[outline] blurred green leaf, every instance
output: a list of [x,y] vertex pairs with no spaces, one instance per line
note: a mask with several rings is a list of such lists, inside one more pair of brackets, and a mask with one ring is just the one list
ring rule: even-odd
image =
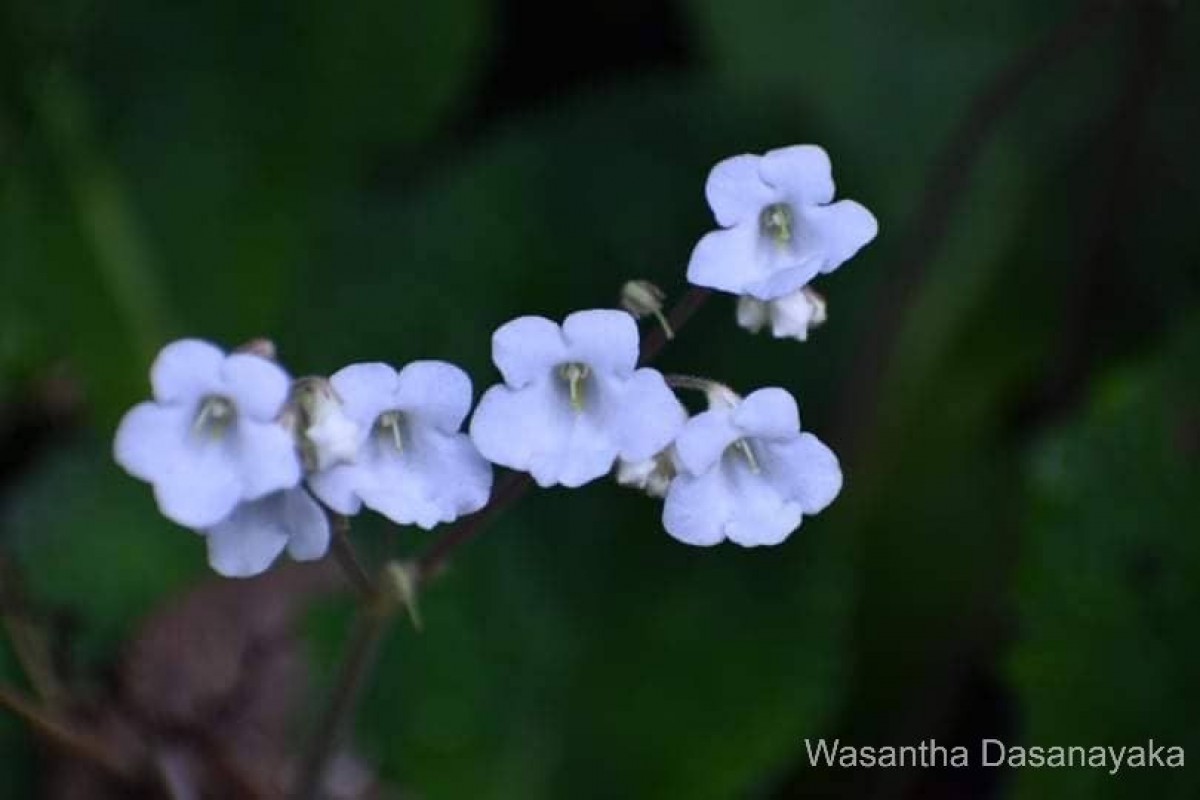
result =
[[[1197,398],[1200,394],[1200,325],[1194,321],[1158,358],[1117,372],[1101,383],[1086,414],[1039,443],[1027,465],[1032,500],[1017,583],[1022,638],[1011,658],[1011,676],[1020,694],[1025,725],[1022,739],[1030,744],[1144,746],[1147,740],[1184,747],[1189,755],[1200,747],[1194,711],[1200,701],[1195,676],[1200,668],[1200,648],[1194,631],[1200,614],[1200,540],[1194,535],[1200,513]],[[1124,769],[1114,778],[1102,770],[1045,770],[1021,770],[1017,778],[1017,797],[1108,798],[1191,798],[1200,793],[1200,781],[1191,770]]]
[[133,626],[182,582],[201,573],[206,564],[203,538],[173,525],[158,515],[149,487],[127,476],[112,462],[107,442],[89,440],[55,452],[23,478],[3,512],[4,546],[15,554],[34,603],[68,613],[79,623],[72,644],[76,656],[92,667],[113,655]]

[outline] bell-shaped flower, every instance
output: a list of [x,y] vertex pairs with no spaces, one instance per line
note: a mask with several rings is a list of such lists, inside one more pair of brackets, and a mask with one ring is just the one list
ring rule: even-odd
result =
[[658,371],[637,367],[639,348],[637,325],[629,314],[615,310],[587,310],[569,315],[561,326],[537,315],[517,318],[500,327],[493,336],[493,359],[505,382],[486,391],[471,421],[470,435],[485,458],[500,465],[531,473],[538,485],[577,487],[609,473],[618,457],[634,462],[649,459],[667,447],[680,429],[687,414]]
[[743,296],[738,299],[736,314],[738,325],[755,334],[769,324],[772,334],[777,339],[790,338],[805,342],[811,330],[823,324],[827,318],[826,302],[820,294],[806,286],[799,290],[775,300],[761,301],[749,296]]
[[255,500],[276,491],[295,486],[301,478],[301,466],[292,435],[277,420],[289,391],[289,376],[271,360],[245,353],[226,354],[208,342],[190,339],[173,342],[160,352],[150,371],[154,400],[137,405],[123,417],[115,436],[114,457],[131,474],[152,484],[159,508],[166,517],[182,525],[198,529],[211,527],[229,515],[240,502]]
[[800,525],[803,516],[817,513],[835,499],[842,485],[842,476],[836,455],[813,435],[801,432],[797,407],[793,397],[783,389],[769,388],[757,391],[731,405],[719,405],[690,419],[674,444],[679,472],[668,488],[663,515],[664,526],[670,535],[688,544],[710,546],[727,539],[744,546],[780,544]]
[[472,388],[469,376],[453,364],[437,361],[416,361],[398,371],[383,363],[352,364],[336,372],[329,381],[342,403],[341,412],[358,427],[358,449],[352,463],[337,463],[308,477],[309,486],[320,500],[342,515],[356,514],[364,504],[399,524],[414,524],[427,529],[480,509],[489,499],[493,470],[459,429],[471,406]]
[[330,535],[329,521],[324,511],[302,487],[294,487],[239,504],[230,515],[216,524],[201,531],[206,538],[210,565],[218,573],[228,577],[250,577],[264,572],[286,548],[292,558],[299,561],[315,560],[323,557],[328,550]]
[[875,237],[878,227],[874,216],[863,206],[851,200],[833,201],[834,189],[829,158],[823,149],[814,145],[798,145],[770,151],[764,155],[739,155],[718,163],[711,172],[706,183],[706,197],[721,229],[704,235],[693,251],[686,276],[691,283],[761,300],[774,300],[802,288],[818,275],[833,271]]

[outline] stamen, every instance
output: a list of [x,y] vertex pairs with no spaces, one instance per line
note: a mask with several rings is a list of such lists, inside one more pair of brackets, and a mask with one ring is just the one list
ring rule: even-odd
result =
[[402,414],[398,411],[389,411],[380,415],[377,421],[377,428],[383,431],[388,431],[391,437],[392,443],[398,453],[403,451],[403,438],[401,429],[402,423]]
[[747,462],[752,473],[759,474],[761,470],[750,443],[745,439],[738,439],[733,443],[733,447],[737,449],[740,455],[744,457]]
[[236,409],[233,403],[227,398],[217,395],[209,395],[202,400],[192,427],[192,434],[198,436],[205,436],[215,439],[219,439],[234,421],[236,416]]
[[793,237],[793,228],[794,220],[792,208],[787,203],[775,203],[764,207],[760,215],[760,227],[763,234],[772,239],[781,246],[790,243]]
[[584,381],[590,376],[590,368],[586,364],[575,362],[570,362],[559,366],[558,371],[559,376],[568,383],[571,407],[577,412],[582,411],[584,406],[583,389]]

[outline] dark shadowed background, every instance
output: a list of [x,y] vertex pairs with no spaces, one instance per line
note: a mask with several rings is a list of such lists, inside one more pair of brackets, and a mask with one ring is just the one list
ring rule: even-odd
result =
[[[714,376],[742,389],[781,384],[798,394],[803,422],[841,454],[847,482],[839,500],[777,549],[687,548],[661,531],[656,503],[607,483],[531,494],[457,557],[451,571],[422,597],[423,633],[397,624],[355,727],[354,750],[395,796],[431,798],[1187,798],[1200,796],[1197,770],[810,770],[803,739],[822,735],[860,744],[968,743],[975,758],[981,736],[1034,744],[1179,744],[1200,760],[1200,81],[1200,8],[1166,1],[708,0],[548,3],[525,0],[401,0],[208,2],[5,0],[0,30],[0,535],[8,641],[0,650],[2,685],[81,718],[100,716],[128,675],[130,647],[146,617],[209,575],[201,539],[160,519],[148,490],[111,463],[110,439],[120,413],[147,393],[147,364],[170,338],[191,334],[232,346],[257,335],[272,337],[293,374],[329,373],[349,361],[447,358],[472,372],[477,391],[497,379],[489,359],[490,331],[512,316],[611,305],[623,280],[648,277],[678,297],[690,248],[712,224],[702,191],[707,169],[730,154],[814,141],[830,151],[840,195],[863,201],[881,221],[879,239],[817,287],[828,297],[831,321],[806,344],[753,337],[733,325],[733,300],[714,296],[658,362],[666,370]],[[294,754],[316,715],[352,610],[345,595],[306,606],[296,655],[311,675],[274,745]],[[65,767],[11,713],[0,716],[0,796],[35,797]],[[362,518],[353,535],[374,558],[419,552],[435,535]],[[161,705],[207,673],[166,670]],[[22,639],[47,656],[42,683],[17,658]],[[183,623],[160,657],[184,657],[191,629]]]

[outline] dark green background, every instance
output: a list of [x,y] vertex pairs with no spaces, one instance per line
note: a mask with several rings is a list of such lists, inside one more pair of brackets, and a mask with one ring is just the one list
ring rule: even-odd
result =
[[[979,101],[1005,70],[1082,8],[1077,2],[695,0],[559,4],[495,0],[205,3],[6,0],[0,35],[0,422],[3,428],[2,547],[16,556],[37,601],[79,616],[73,647],[84,664],[103,665],[144,613],[206,573],[202,540],[159,519],[147,489],[110,463],[109,440],[120,413],[145,395],[149,359],[170,338],[195,334],[231,346],[258,334],[273,337],[293,373],[329,373],[348,361],[444,358],[465,366],[480,389],[497,379],[489,361],[489,333],[511,316],[610,305],[624,279],[646,277],[678,296],[690,247],[713,224],[701,192],[708,167],[725,156],[814,141],[830,150],[840,193],[865,203],[881,221],[878,241],[817,287],[828,296],[831,321],[806,344],[752,337],[733,325],[731,298],[713,298],[660,361],[665,370],[711,375],[742,389],[781,384],[797,393],[804,423],[842,454],[847,483],[838,501],[778,549],[689,549],[662,533],[655,503],[606,483],[532,494],[457,558],[453,571],[424,597],[425,632],[398,630],[389,640],[358,726],[357,744],[390,784],[429,798],[1200,797],[1196,771],[815,772],[804,767],[803,738],[825,735],[859,743],[974,742],[984,736],[1041,744],[1132,745],[1151,737],[1200,752],[1200,312],[1200,49],[1200,14],[1194,3],[1116,1],[1078,24],[1078,47],[1052,46],[1011,89]],[[2,718],[0,755],[7,787],[33,782],[38,766],[23,730]],[[376,554],[417,552],[432,535],[364,520],[355,533]],[[314,618],[309,636],[320,674],[327,675],[350,608],[337,604]],[[46,406],[47,385],[80,400],[65,416]],[[964,117],[980,125],[947,154]]]

